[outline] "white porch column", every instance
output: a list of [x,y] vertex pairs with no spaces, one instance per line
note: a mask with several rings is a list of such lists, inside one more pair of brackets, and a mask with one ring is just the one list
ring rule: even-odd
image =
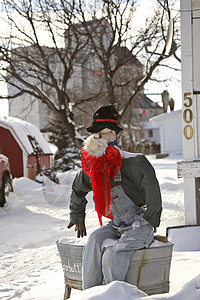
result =
[[186,223],[187,225],[200,224],[200,192],[199,188],[200,184],[200,169],[194,174],[188,170],[188,166],[187,162],[191,162],[194,167],[196,162],[200,161],[200,54],[200,41],[199,37],[200,29],[200,0],[180,0],[181,18],[181,56],[182,78],[182,113],[183,118],[182,122],[183,132],[183,163],[178,164],[178,173],[179,177],[184,177],[184,193],[185,213]]

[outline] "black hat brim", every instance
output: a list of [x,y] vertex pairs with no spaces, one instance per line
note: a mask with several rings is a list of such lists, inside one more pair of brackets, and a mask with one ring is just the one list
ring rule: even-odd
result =
[[108,122],[93,122],[92,126],[91,126],[85,129],[89,132],[92,133],[97,133],[101,131],[106,128],[107,128],[116,132],[117,133],[118,133],[124,129],[122,128],[120,128],[116,123]]

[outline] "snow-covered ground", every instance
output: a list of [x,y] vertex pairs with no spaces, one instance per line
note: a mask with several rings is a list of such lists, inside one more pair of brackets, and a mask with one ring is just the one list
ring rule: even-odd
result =
[[[45,186],[24,178],[14,179],[14,192],[10,195],[6,206],[0,209],[0,299],[49,300],[62,300],[64,293],[64,278],[60,259],[56,244],[56,241],[63,237],[76,241],[76,236],[72,227],[71,231],[66,228],[69,218],[69,211],[68,207],[71,184],[76,171],[59,174],[61,185],[57,185],[47,180]],[[193,251],[193,242],[200,240],[199,232],[190,232],[190,237],[195,237],[190,240],[191,250],[184,251],[176,244],[176,249],[173,253],[170,275],[170,292],[162,295],[147,296],[143,292],[138,292],[137,288],[121,282],[114,282],[106,286],[96,287],[84,292],[76,290],[72,291],[71,299],[92,299],[107,300],[118,299],[122,300],[133,299],[159,299],[192,300],[200,299],[200,254],[200,247]],[[156,160],[154,156],[147,156],[155,168],[158,179],[160,183],[163,201],[163,210],[161,224],[156,234],[165,235],[167,227],[184,225],[183,180],[177,178],[176,162],[182,160],[181,155],[172,155],[166,158]],[[88,234],[99,227],[97,216],[94,210],[91,192],[88,197],[89,203],[87,209],[86,224]],[[188,238],[184,232],[179,235],[179,242]],[[194,247],[199,247],[197,242]]]

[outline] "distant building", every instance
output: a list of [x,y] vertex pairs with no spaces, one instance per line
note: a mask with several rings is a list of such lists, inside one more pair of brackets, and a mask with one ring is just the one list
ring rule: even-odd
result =
[[154,125],[150,122],[145,122],[144,124],[143,133],[144,131],[143,135],[143,139],[148,142],[152,144],[154,144],[159,145],[160,143],[160,129],[159,125]]
[[163,113],[163,108],[154,102],[150,99],[142,92],[137,98],[134,103],[131,109],[127,112],[126,117],[121,125],[122,125],[125,130],[120,133],[121,137],[120,136],[121,145],[126,151],[135,152],[141,152],[146,154],[149,153],[157,153],[160,151],[159,140],[158,135],[159,137],[159,131],[158,126],[154,126],[153,124],[149,124],[149,119],[155,116],[159,115]]
[[[108,93],[105,84],[105,78],[104,69],[99,58],[94,52],[89,42],[81,51],[76,54],[73,69],[72,75],[68,81],[66,88],[68,92],[71,104],[73,107],[74,119],[77,123],[88,127],[90,120],[89,116],[92,116],[94,111],[103,105],[108,105]],[[116,46],[115,50],[110,58],[113,66],[116,66],[122,56],[127,58],[127,63],[122,65],[115,74],[114,82],[115,86],[115,99],[119,110],[122,110],[126,100],[130,98],[135,88],[137,79],[142,78],[143,72],[143,66],[127,47]],[[52,111],[39,99],[33,95],[23,94],[12,100],[9,100],[9,115],[15,117],[25,120],[37,126],[43,132],[49,121],[52,117]],[[128,126],[141,127],[141,124],[150,118],[163,112],[162,108],[157,104],[149,99],[143,91],[138,96],[135,102],[125,116]],[[95,39],[99,39],[99,43],[103,43],[106,49],[113,36],[112,28],[105,19],[100,20],[94,20],[87,22],[88,26],[92,33],[97,29],[100,34],[95,36]],[[23,73],[27,80],[38,87],[54,101],[55,105],[58,105],[55,90],[51,87],[40,80],[43,74],[38,78],[35,70],[25,63],[26,69]],[[49,67],[53,73],[58,83],[62,81],[64,71],[63,66],[55,49],[48,47],[43,47],[43,51],[47,54]],[[65,47],[67,48],[69,40],[75,48],[80,41],[84,44],[87,40],[82,23],[72,25],[72,30],[66,30],[65,35]],[[36,58],[39,66],[41,57],[37,47],[32,46],[15,49],[18,51],[25,51],[25,55],[21,58],[29,56],[33,59]],[[17,89],[13,86],[8,84],[8,95],[10,96],[16,93]],[[78,36],[73,34],[73,26],[77,27],[80,33]],[[82,100],[90,97],[93,99],[89,103]],[[78,102],[78,107],[74,106]],[[20,65],[23,65],[23,60]]]
[[[9,116],[15,117],[28,122],[35,125],[42,131],[52,117],[52,112],[45,103],[33,95],[27,94],[29,93],[25,93],[17,97],[9,100]],[[20,47],[14,50],[17,52],[24,53],[21,59],[18,58],[16,63],[21,66],[19,71],[23,74],[23,78],[31,84],[40,87],[43,92],[54,99],[55,98],[51,91],[49,90],[49,86],[45,84],[45,79],[43,78],[44,82],[37,77],[37,68],[34,74],[34,68],[26,61],[26,57],[30,57],[30,60],[35,60],[38,64],[38,65],[42,64],[41,55],[37,47],[33,46],[28,47]],[[57,58],[55,54],[55,49],[48,47],[43,47],[43,51],[48,55],[48,61],[50,69],[57,74],[59,74],[59,66]],[[19,82],[15,82],[16,78],[11,78],[13,84],[8,84],[8,96],[12,96],[19,92],[18,87],[24,88],[23,84]],[[14,53],[12,59],[15,60]]]
[[182,110],[177,110],[179,111],[174,111],[169,113],[165,113],[155,117],[151,118],[150,121],[153,125],[159,126],[160,139],[161,153],[165,154],[169,153],[176,152],[182,153],[183,149],[183,145],[182,140],[183,136],[182,129]]
[[159,105],[153,101],[144,94],[142,91],[135,101],[132,107],[132,108],[127,114],[126,118],[130,120],[133,125],[138,126],[142,125],[142,128],[145,121],[146,122],[151,118],[155,116],[159,115],[163,113],[163,108]]

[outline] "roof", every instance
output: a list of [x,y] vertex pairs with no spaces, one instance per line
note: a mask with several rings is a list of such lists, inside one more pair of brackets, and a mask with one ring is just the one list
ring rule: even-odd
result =
[[161,108],[161,106],[157,104],[157,103],[153,101],[149,98],[143,93],[143,92],[139,94],[136,99],[134,103],[134,108],[155,108],[153,109],[157,108]]
[[126,59],[127,63],[132,63],[136,65],[138,66],[136,67],[141,67],[142,69],[143,65],[142,64],[133,54],[126,46],[117,46],[116,48],[115,46],[114,54],[117,60],[124,59]]
[[33,154],[35,146],[36,146],[41,150],[41,154],[52,154],[52,152],[48,143],[45,139],[42,134],[36,126],[30,123],[24,121],[17,118],[11,117],[0,117],[0,127],[2,127],[10,130],[10,131],[16,139],[19,144],[20,144],[21,148],[26,151],[27,154]]
[[149,120],[151,122],[155,122],[168,118],[170,118],[179,114],[183,111],[182,110],[181,108],[180,110],[174,111],[168,113],[164,113],[154,117]]
[[[86,26],[86,25],[91,27],[92,26],[98,27],[99,25],[103,27],[105,27],[109,26],[109,24],[108,20],[104,17],[100,18],[94,18],[87,21],[81,22],[76,23],[72,24],[72,27],[77,27],[77,28]],[[68,30],[67,28],[66,32]]]
[[159,125],[152,124],[152,123],[148,121],[149,122],[144,122],[144,129],[148,130],[149,129],[159,129]]

